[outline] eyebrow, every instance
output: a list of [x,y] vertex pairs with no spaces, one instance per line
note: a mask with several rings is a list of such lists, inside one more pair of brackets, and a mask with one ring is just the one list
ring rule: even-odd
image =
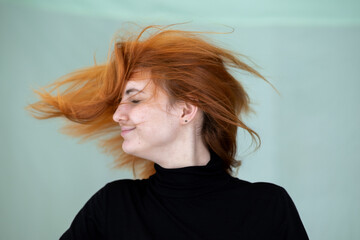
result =
[[141,90],[139,90],[135,88],[131,88],[127,90],[126,89],[125,95],[129,95],[132,91],[133,92],[145,93]]

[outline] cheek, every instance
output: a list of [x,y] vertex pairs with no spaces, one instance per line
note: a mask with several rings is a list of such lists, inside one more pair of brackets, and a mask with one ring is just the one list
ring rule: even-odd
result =
[[159,119],[159,112],[152,108],[148,107],[140,107],[135,110],[135,108],[131,115],[131,119],[133,123],[136,127],[136,132],[138,139],[147,138],[145,139],[150,138],[157,134],[161,128],[161,119]]
[[165,141],[172,141],[178,134],[178,130],[177,119],[173,116],[170,115],[166,113],[162,113],[156,120],[153,125],[154,125],[153,129],[157,131],[158,136],[164,140]]
[[148,121],[150,109],[147,107],[137,107],[131,111],[129,115],[130,117],[130,121],[136,126],[141,126]]
[[176,133],[176,120],[174,117],[159,109],[147,108],[149,109],[143,109],[139,115],[139,134],[143,137],[145,137],[150,140],[155,139],[159,140],[164,139],[168,139]]

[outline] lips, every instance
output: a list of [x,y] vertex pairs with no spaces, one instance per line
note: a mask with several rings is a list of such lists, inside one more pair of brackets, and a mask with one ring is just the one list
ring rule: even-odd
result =
[[121,130],[121,134],[122,136],[126,134],[135,129],[135,127],[131,128],[122,128]]

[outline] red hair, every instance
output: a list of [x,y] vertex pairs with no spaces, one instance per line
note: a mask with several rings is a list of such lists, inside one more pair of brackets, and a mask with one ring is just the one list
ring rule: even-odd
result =
[[[121,94],[131,74],[137,69],[143,69],[150,70],[152,81],[166,92],[172,101],[183,100],[199,107],[203,112],[202,138],[206,146],[222,158],[224,162],[224,167],[230,174],[234,174],[233,169],[240,167],[241,161],[234,159],[237,150],[236,139],[238,126],[248,132],[256,144],[256,149],[260,148],[261,142],[259,135],[241,120],[242,115],[251,112],[249,97],[241,84],[229,72],[230,68],[240,69],[256,76],[271,84],[260,74],[254,69],[242,61],[232,52],[214,45],[202,37],[196,32],[173,30],[156,26],[148,26],[139,33],[125,36],[119,40],[115,41],[114,48],[106,64],[97,65],[79,70],[66,75],[57,81],[47,86],[48,90],[35,91],[41,100],[26,107],[35,118],[42,119],[57,117],[64,117],[70,120],[63,128],[64,133],[75,137],[79,137],[83,140],[98,139],[100,145],[106,153],[112,154],[115,158],[114,167],[125,167],[132,168],[134,177],[139,173],[140,178],[147,178],[155,172],[154,163],[150,161],[126,154],[122,150],[122,139],[119,125],[113,121],[113,114],[121,100]],[[56,90],[56,95],[52,94]]]

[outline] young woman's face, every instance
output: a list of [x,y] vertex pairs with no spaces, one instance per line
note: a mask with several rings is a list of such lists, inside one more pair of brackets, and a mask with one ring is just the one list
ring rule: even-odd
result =
[[121,102],[113,115],[114,121],[118,122],[121,128],[121,134],[124,140],[122,147],[123,151],[129,154],[146,159],[154,159],[157,155],[163,151],[169,151],[171,144],[175,142],[178,131],[180,126],[179,121],[180,112],[175,109],[168,109],[169,99],[167,95],[162,90],[158,90],[156,95],[153,95],[155,87],[151,81],[149,75],[145,72],[141,72],[133,75],[127,83],[123,92]]

